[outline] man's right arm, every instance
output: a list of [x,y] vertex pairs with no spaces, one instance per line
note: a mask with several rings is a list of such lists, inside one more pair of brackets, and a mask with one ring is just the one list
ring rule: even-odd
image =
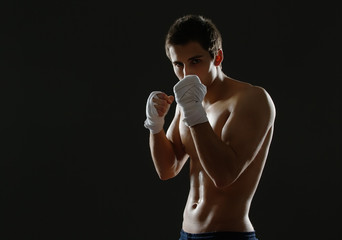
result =
[[185,152],[181,143],[179,131],[179,126],[180,112],[177,106],[175,116],[168,129],[167,133],[166,135],[164,129],[156,134],[150,133],[150,139],[149,141],[151,153],[155,168],[161,180],[166,180],[175,177],[180,171],[188,158],[188,156]]

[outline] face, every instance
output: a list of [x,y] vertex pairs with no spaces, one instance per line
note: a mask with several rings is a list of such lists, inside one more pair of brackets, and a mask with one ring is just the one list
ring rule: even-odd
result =
[[183,79],[186,75],[197,75],[201,81],[204,85],[209,86],[217,74],[217,67],[214,62],[214,59],[212,58],[207,50],[203,49],[201,45],[197,42],[190,42],[184,45],[173,45],[169,47],[171,61],[173,65],[174,72],[179,80]]

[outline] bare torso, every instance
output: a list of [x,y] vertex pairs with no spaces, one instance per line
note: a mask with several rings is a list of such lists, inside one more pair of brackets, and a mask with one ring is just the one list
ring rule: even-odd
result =
[[[219,231],[234,231],[245,232],[254,230],[248,215],[251,202],[263,170],[272,136],[273,127],[269,130],[261,148],[252,162],[234,183],[225,188],[217,188],[204,170],[200,162],[188,127],[186,127],[182,121],[179,121],[179,126],[181,141],[186,152],[190,157],[190,189],[186,205],[184,211],[183,228],[185,232],[195,233]],[[236,81],[231,81],[229,87],[231,88],[227,89],[227,94],[218,101],[205,107],[210,124],[217,136],[221,136],[222,129],[235,105],[238,100],[240,92],[247,88],[254,87],[248,84]]]

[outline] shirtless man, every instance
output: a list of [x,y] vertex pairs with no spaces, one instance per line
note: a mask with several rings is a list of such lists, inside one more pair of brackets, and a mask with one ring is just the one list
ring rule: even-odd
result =
[[[249,217],[249,211],[252,199],[258,185],[265,164],[273,133],[275,117],[275,108],[270,96],[263,88],[233,79],[223,73],[221,65],[223,58],[221,35],[212,21],[201,16],[188,15],[178,19],[170,28],[167,36],[165,45],[166,53],[173,65],[174,72],[180,81],[174,86],[174,97],[165,93],[156,91],[151,93],[147,102],[145,127],[150,130],[150,138],[149,143],[154,165],[160,179],[165,180],[175,177],[189,158],[190,164],[190,190],[185,208],[180,239],[246,239],[251,240],[256,238],[255,231]],[[177,105],[174,117],[166,133],[163,128],[165,117],[173,100],[177,100]]]

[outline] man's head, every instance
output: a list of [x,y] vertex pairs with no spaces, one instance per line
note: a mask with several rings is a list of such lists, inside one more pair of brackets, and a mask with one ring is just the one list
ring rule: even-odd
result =
[[208,19],[201,16],[193,15],[188,15],[178,19],[170,28],[166,38],[165,45],[166,54],[173,64],[174,71],[179,80],[183,78],[187,75],[196,75],[200,78],[202,83],[208,86],[213,82],[221,68],[221,64],[223,59],[222,44],[221,35],[213,23]]
[[166,37],[165,46],[166,54],[170,60],[170,54],[169,50],[170,46],[175,45],[184,45],[192,41],[197,42],[201,45],[203,49],[208,51],[211,57],[214,58],[217,54],[218,50],[222,49],[222,41],[221,34],[211,20],[197,15],[187,15],[176,20],[170,28]]

